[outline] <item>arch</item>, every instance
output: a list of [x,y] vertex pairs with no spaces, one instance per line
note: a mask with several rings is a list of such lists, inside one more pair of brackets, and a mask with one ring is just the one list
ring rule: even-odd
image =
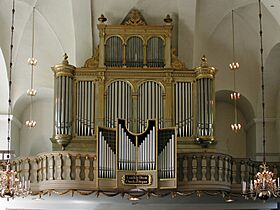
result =
[[[247,123],[251,122],[255,117],[255,113],[252,105],[248,99],[244,96],[241,93],[241,96],[237,103],[237,107],[245,117]],[[233,91],[229,90],[220,90],[215,93],[216,101],[219,101],[234,105],[233,99],[232,101],[230,98],[230,93]]]
[[126,66],[129,67],[143,67],[144,63],[144,46],[143,39],[138,36],[132,36],[127,39],[126,50]]
[[268,55],[265,61],[264,71],[265,85],[265,91],[266,113],[266,117],[272,117],[272,118],[276,117],[280,115],[279,111],[279,105],[276,99],[279,97],[278,95],[280,88],[279,84],[280,82],[280,76],[279,69],[280,63],[279,59],[280,55],[280,43],[276,43],[272,48],[268,54]]
[[106,66],[115,67],[119,67],[123,65],[123,40],[118,36],[110,36],[107,40],[106,38],[105,51],[105,64]]
[[138,96],[137,107],[137,112],[138,132],[142,132],[145,130],[146,126],[146,121],[150,119],[154,119],[158,120],[158,124],[159,128],[163,128],[164,126],[164,111],[165,107],[164,106],[165,103],[163,87],[161,84],[155,81],[143,81],[145,82],[140,83],[137,89]]
[[129,128],[132,129],[132,113],[133,109],[132,100],[132,92],[133,88],[132,86],[129,82],[121,80],[115,80],[108,84],[106,88],[105,103],[105,126],[112,128],[116,127],[116,121],[118,118],[125,119]]
[[164,65],[164,42],[162,38],[161,37],[157,37],[153,36],[155,37],[150,37],[147,41],[147,50],[146,48],[147,54],[147,66],[150,67],[163,67]]
[[137,86],[136,87],[137,90],[139,90],[140,86],[144,84],[143,83],[149,82],[153,82],[161,86],[163,93],[164,95],[166,91],[165,88],[165,87],[161,82],[153,80],[145,80],[143,81],[138,82]]

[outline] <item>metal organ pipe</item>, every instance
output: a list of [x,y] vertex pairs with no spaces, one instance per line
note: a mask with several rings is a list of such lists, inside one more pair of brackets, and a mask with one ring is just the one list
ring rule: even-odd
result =
[[65,53],[63,63],[54,66],[52,69],[55,75],[55,92],[54,90],[55,97],[55,101],[54,114],[55,118],[54,133],[54,138],[58,144],[62,145],[62,149],[69,144],[72,138],[72,97],[73,88],[72,90],[73,73],[76,67],[69,65],[68,61],[68,57]]
[[115,138],[116,136],[114,131],[107,129],[99,129],[98,142],[98,177],[100,178],[104,178],[115,179],[116,177],[116,149],[115,142],[116,144]]
[[105,65],[107,66],[114,67],[118,67],[122,66],[122,59],[123,61],[122,54],[122,39],[116,36],[111,36],[107,41],[105,47]]
[[158,162],[159,178],[164,179],[176,178],[175,177],[176,173],[175,175],[176,166],[175,162],[177,157],[175,143],[176,145],[175,130],[173,129],[161,129],[163,130],[159,130],[159,137],[158,142],[159,140],[158,155]]
[[137,109],[138,113],[137,115],[138,117],[137,123],[138,121],[138,132],[143,132],[146,128],[146,121],[149,119],[157,119],[159,123],[159,128],[163,127],[164,112],[163,101],[163,91],[161,85],[153,81],[147,81],[149,82],[144,82],[139,88],[139,97]]
[[175,107],[175,114],[174,112],[175,120],[175,124],[177,128],[178,132],[178,136],[185,137],[189,137],[193,135],[193,120],[192,99],[192,83],[190,82],[177,82],[174,89],[175,91],[174,95]]
[[105,119],[106,119],[105,123],[106,127],[114,128],[115,126],[115,120],[119,118],[122,119],[126,119],[128,122],[128,126],[132,126],[131,122],[132,110],[132,92],[130,84],[124,81],[115,81],[110,84],[107,88],[106,93],[106,108]]
[[94,129],[95,109],[95,105],[94,101],[95,97],[95,85],[93,81],[77,81],[76,90],[76,121],[76,132],[78,136],[92,136],[94,133]]
[[198,136],[213,136],[213,100],[214,102],[213,95],[213,80],[209,78],[202,78],[197,81],[198,104]]

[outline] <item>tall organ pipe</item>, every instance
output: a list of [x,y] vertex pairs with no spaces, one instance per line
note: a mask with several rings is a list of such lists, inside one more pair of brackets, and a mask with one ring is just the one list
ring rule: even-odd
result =
[[75,66],[69,64],[67,54],[65,54],[64,59],[61,64],[58,64],[53,67],[52,68],[55,78],[55,88],[54,92],[55,96],[55,101],[54,114],[55,118],[54,129],[53,139],[61,146],[63,150],[70,142],[72,138],[72,102],[73,84],[72,86],[73,80],[73,73],[75,69]]
[[196,132],[198,142],[203,144],[208,143],[214,140],[214,86],[214,82],[215,74],[217,70],[213,67],[208,66],[207,60],[205,56],[202,57],[202,62],[200,66],[196,68],[197,101],[197,128]]

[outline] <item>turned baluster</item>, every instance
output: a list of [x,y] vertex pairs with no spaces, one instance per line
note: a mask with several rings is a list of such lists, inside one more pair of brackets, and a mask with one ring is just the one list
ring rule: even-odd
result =
[[183,181],[186,182],[188,181],[188,159],[186,156],[183,160],[183,173],[184,177],[183,175]]
[[47,172],[49,172],[48,175],[49,177],[48,178],[49,180],[53,180],[54,178],[54,157],[52,154],[49,158],[48,156],[48,164],[49,168],[48,166],[49,171]]
[[194,156],[192,158],[192,181],[197,181],[197,158],[198,157]]
[[240,170],[241,182],[242,183],[244,181],[246,181],[245,176],[246,178],[246,166],[242,160]]
[[81,180],[80,176],[81,168],[81,156],[79,155],[76,156],[75,165],[76,166],[75,173],[75,180]]
[[62,180],[62,155],[60,154],[56,156],[56,160],[55,164],[56,162],[55,173],[55,179],[58,180]]
[[206,181],[206,173],[207,161],[205,156],[202,156],[202,164],[201,162],[202,168],[202,181]]
[[63,179],[66,180],[71,180],[71,156],[70,154],[66,154],[68,155],[64,156],[63,172]]
[[33,159],[31,162],[31,170],[30,179],[31,183],[37,183],[38,181],[38,172],[37,174],[38,170],[38,163],[37,159]]
[[216,165],[216,157],[212,155],[211,157],[210,164],[210,179],[211,181],[215,181],[215,177]]
[[230,166],[229,162],[229,158],[227,157],[225,157],[224,160],[224,167],[225,165],[224,170],[224,176],[225,182],[229,182],[230,181],[229,176],[229,164]]
[[218,159],[218,179],[219,181],[223,181],[223,162],[222,157],[219,156]]
[[84,171],[85,169],[85,181],[89,181],[90,179],[90,158],[87,154],[85,158],[85,164],[84,162],[85,167]]

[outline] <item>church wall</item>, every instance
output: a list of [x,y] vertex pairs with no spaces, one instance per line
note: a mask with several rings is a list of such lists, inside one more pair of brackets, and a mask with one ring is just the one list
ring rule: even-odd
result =
[[216,101],[216,122],[215,126],[216,128],[217,152],[225,153],[230,155],[236,158],[246,158],[246,141],[247,141],[246,137],[246,133],[244,129],[244,125],[246,125],[246,121],[239,109],[238,112],[238,121],[242,126],[243,127],[240,131],[236,133],[232,131],[230,125],[235,122],[234,121],[234,106],[231,104],[223,102]]
[[[49,139],[51,137],[53,120],[53,102],[52,98],[48,98],[36,101],[35,101],[33,105],[33,117],[35,121],[36,119],[37,125],[31,129],[23,126],[20,131],[20,156],[24,156],[33,155],[37,154],[41,152],[47,152],[51,151],[51,143]],[[25,122],[29,117],[30,106],[28,106],[23,112],[21,119],[22,122]]]

